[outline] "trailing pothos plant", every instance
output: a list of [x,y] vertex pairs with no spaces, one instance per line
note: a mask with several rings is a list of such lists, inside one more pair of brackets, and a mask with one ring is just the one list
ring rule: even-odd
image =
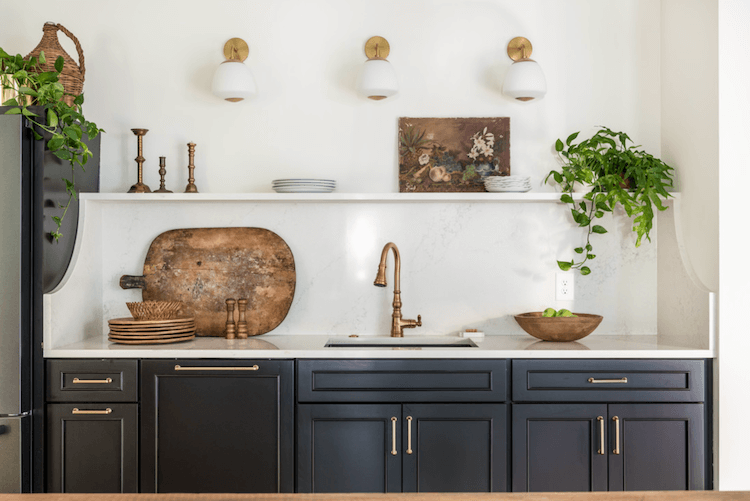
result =
[[[63,210],[61,216],[52,216],[57,228],[49,234],[56,241],[63,236],[60,231],[63,219],[72,201],[78,197],[75,185],[75,177],[76,165],[85,171],[85,165],[93,155],[84,141],[84,137],[89,140],[94,139],[102,130],[84,117],[82,110],[84,99],[82,94],[75,97],[72,105],[67,104],[62,98],[69,95],[58,80],[64,64],[63,57],[56,58],[53,71],[44,71],[42,67],[46,62],[44,52],[25,61],[20,54],[12,56],[0,48],[0,75],[3,89],[12,90],[15,96],[5,101],[1,105],[13,107],[4,114],[21,114],[31,123],[35,139],[42,140],[44,134],[48,137],[47,144],[48,149],[61,160],[69,162],[71,167],[70,179],[64,178],[68,198],[67,203],[58,207]],[[41,117],[30,106],[41,107],[45,116]]]
[[[640,247],[644,235],[650,242],[650,231],[653,227],[654,207],[660,210],[667,210],[661,200],[671,196],[666,189],[673,187],[672,168],[659,159],[634,146],[628,135],[622,132],[615,132],[602,126],[591,138],[573,144],[580,132],[572,133],[563,144],[559,138],[554,145],[562,164],[560,170],[552,170],[545,179],[546,184],[551,177],[561,186],[563,193],[560,200],[570,207],[572,216],[578,226],[587,228],[585,245],[573,249],[579,258],[568,261],[557,261],[559,268],[564,271],[576,269],[585,276],[592,272],[586,263],[595,258],[591,241],[592,234],[603,234],[608,232],[603,226],[594,223],[606,213],[613,211],[617,204],[621,205],[628,217],[632,218],[633,230],[637,235],[635,246]],[[580,201],[574,200],[572,193],[576,182],[589,189]]]

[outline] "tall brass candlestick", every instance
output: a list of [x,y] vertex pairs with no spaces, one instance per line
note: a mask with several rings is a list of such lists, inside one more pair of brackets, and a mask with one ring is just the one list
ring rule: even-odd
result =
[[150,193],[151,189],[143,183],[143,164],[145,160],[143,156],[143,137],[148,131],[148,129],[130,129],[138,137],[138,156],[134,159],[138,164],[138,182],[129,189],[128,193]]
[[160,168],[158,172],[159,172],[160,176],[160,188],[153,193],[172,193],[172,191],[165,188],[165,177],[166,173],[165,164],[165,157],[161,156],[159,157],[160,161],[159,164]]
[[196,144],[191,142],[192,143],[188,143],[189,161],[188,169],[189,173],[188,184],[185,190],[185,193],[199,193],[195,184],[194,171],[195,167],[194,163],[195,149]]

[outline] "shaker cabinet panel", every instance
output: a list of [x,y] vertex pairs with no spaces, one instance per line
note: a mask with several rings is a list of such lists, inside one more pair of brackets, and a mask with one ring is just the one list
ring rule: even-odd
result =
[[402,432],[403,492],[501,492],[507,490],[507,404],[403,404]]
[[618,433],[609,462],[609,491],[673,490],[701,490],[705,488],[704,427],[704,404],[610,404],[610,427],[614,427],[613,433]]
[[200,360],[171,361],[143,360],[142,368],[141,492],[220,492],[255,493],[292,492],[294,483],[293,471],[293,388],[294,374],[292,361]]
[[138,404],[108,404],[47,404],[48,470],[48,492],[69,493],[138,493],[137,474],[138,427],[137,421]]
[[512,491],[519,492],[584,491],[607,491],[607,426],[607,404],[514,404],[512,412],[512,470]]
[[297,442],[298,493],[401,492],[401,438],[400,426],[401,406],[396,404],[360,404],[354,405],[300,404],[297,408],[298,429]]

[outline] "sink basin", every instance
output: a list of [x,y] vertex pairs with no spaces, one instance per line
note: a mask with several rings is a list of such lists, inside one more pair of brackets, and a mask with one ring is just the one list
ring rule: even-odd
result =
[[328,340],[324,347],[341,348],[476,348],[477,346],[471,339],[454,337],[409,337],[399,338],[366,336],[357,338],[345,337],[333,337]]

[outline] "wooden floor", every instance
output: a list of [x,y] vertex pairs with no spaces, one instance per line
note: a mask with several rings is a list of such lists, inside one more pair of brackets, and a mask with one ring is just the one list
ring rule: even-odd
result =
[[696,491],[688,492],[645,491],[643,492],[554,493],[463,493],[449,494],[435,493],[413,494],[20,494],[0,494],[0,501],[226,501],[389,501],[558,501],[597,501],[601,500],[624,501],[706,501],[710,500],[725,501],[750,501],[750,491],[741,492]]

